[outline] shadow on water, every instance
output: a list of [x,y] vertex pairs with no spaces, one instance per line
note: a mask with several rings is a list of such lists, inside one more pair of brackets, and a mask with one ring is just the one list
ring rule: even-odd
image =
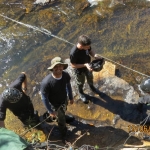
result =
[[141,104],[130,104],[126,102],[119,100],[112,99],[112,98],[105,94],[104,95],[102,99],[101,99],[94,97],[90,97],[92,103],[93,102],[95,104],[100,106],[108,110],[114,114],[117,114],[115,115],[119,117],[115,118],[118,119],[120,118],[126,121],[133,123],[138,124],[142,121],[147,117],[147,114],[146,113],[148,108],[146,107],[148,106],[144,106]]

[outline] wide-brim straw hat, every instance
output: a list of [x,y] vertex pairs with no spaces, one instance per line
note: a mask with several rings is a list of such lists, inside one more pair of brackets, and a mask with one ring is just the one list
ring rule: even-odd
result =
[[64,69],[62,70],[65,70],[68,66],[68,64],[63,62],[64,61],[60,58],[62,57],[56,57],[52,59],[51,62],[51,66],[48,68],[47,69],[51,70],[58,64],[64,65]]

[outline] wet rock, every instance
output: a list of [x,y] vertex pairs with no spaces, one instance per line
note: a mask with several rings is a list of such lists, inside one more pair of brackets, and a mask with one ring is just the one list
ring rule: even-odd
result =
[[120,118],[120,116],[118,115],[116,115],[113,120],[113,125],[115,125]]
[[[102,70],[99,72],[93,72],[94,78],[94,83],[97,88],[104,93],[104,97],[99,97],[92,92],[91,92],[87,83],[85,83],[84,88],[85,94],[86,92],[89,96],[89,100],[90,100],[89,104],[85,105],[80,99],[78,95],[78,90],[77,90],[75,77],[73,72],[73,68],[70,65],[70,64],[69,59],[65,59],[67,64],[68,62],[69,66],[67,69],[72,78],[71,81],[72,88],[73,90],[73,94],[75,98],[75,104],[71,106],[68,107],[68,111],[70,111],[73,115],[77,115],[79,117],[83,118],[82,122],[85,121],[85,123],[89,123],[90,124],[87,120],[88,119],[93,119],[101,121],[102,122],[98,124],[100,125],[114,125],[121,121],[122,123],[122,120],[127,121],[134,123],[139,123],[142,119],[143,118],[145,113],[141,114],[141,113],[138,109],[138,103],[139,95],[134,89],[131,85],[124,80],[115,76],[115,72],[116,66],[111,63],[106,61],[104,66]],[[97,124],[95,123],[91,123],[95,125]],[[116,116],[113,115],[116,114]]]
[[52,0],[37,0],[32,4],[42,4],[43,5],[51,1]]
[[[85,84],[84,89],[86,93],[90,95],[91,99],[89,104],[85,104],[79,99],[78,92],[74,75],[72,67],[70,65],[69,59],[64,60],[69,64],[67,70],[71,76],[71,83],[74,97],[75,101],[74,105],[68,105],[68,112],[74,115],[76,119],[72,124],[76,127],[67,127],[71,133],[71,137],[72,143],[75,139],[74,135],[75,136],[81,136],[87,128],[89,130],[90,136],[86,135],[85,137],[80,139],[77,143],[78,146],[81,146],[84,142],[92,145],[95,143],[100,143],[97,141],[100,141],[101,146],[107,146],[111,141],[111,144],[120,145],[116,143],[116,135],[119,141],[120,138],[126,140],[129,134],[122,129],[123,124],[126,128],[128,126],[127,121],[130,125],[130,121],[132,124],[136,120],[137,122],[141,120],[138,113],[135,109],[137,103],[138,95],[132,86],[131,86],[125,81],[115,76],[115,65],[111,64],[110,62],[106,62],[102,71],[98,72],[94,72],[94,83],[96,87],[106,94],[103,98],[99,97],[90,91],[87,83]],[[17,129],[20,125],[16,122],[20,122],[15,118],[15,128],[9,125],[11,120],[7,121],[7,127],[13,129]],[[40,101],[40,106],[36,106],[36,108],[41,110],[43,110],[39,112],[45,111],[45,107],[43,107]],[[50,138],[57,139],[59,135],[53,133]],[[39,83],[38,86],[31,91],[30,96],[32,93],[36,94],[36,89],[38,89]],[[105,131],[103,131],[106,126],[115,126],[116,130],[112,127],[108,127]],[[81,131],[81,133],[77,135],[74,133],[79,133],[76,131]],[[131,143],[134,138],[130,138],[133,139],[128,143]],[[108,140],[110,139],[115,139],[112,141]],[[50,130],[52,128],[50,125]],[[94,139],[93,141],[90,139]],[[139,139],[135,139],[139,141]],[[124,141],[120,141],[121,143]],[[109,134],[109,139],[108,137]]]
[[[138,103],[137,101],[139,97],[138,93],[135,91],[133,87],[129,85],[126,81],[115,76],[115,72],[116,66],[111,63],[106,61],[103,68],[100,72],[93,72],[94,78],[94,82],[95,86],[103,92],[109,95],[113,96],[118,95],[122,96],[124,101],[128,103],[136,104]],[[74,96],[77,96],[78,92],[77,90],[75,77],[73,72],[73,68],[70,65],[70,64],[69,59],[66,59],[66,63],[68,63],[69,64],[69,68],[68,66],[67,70],[71,76],[72,80],[71,81]],[[86,82],[85,86],[85,90],[87,90],[89,92],[88,90],[89,88]]]

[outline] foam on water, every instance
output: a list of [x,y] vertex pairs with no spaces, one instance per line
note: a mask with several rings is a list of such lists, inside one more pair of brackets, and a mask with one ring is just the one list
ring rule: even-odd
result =
[[6,35],[1,32],[0,33],[0,55],[6,54],[9,50],[10,51],[15,43],[15,40],[11,37],[8,36],[10,35]]
[[111,2],[109,6],[109,8],[111,8],[115,6],[115,5],[122,4],[120,5],[125,5],[123,0],[111,0]]
[[70,44],[73,45],[74,45],[74,44],[70,42],[63,38],[57,36],[53,34],[48,30],[44,28],[40,27],[42,28],[38,28],[38,27],[23,23],[10,18],[1,14],[0,15],[0,16],[4,17],[4,18],[12,21],[17,23],[18,24],[25,26],[28,28],[30,28],[36,31],[38,31],[45,34],[49,36],[51,36],[55,38]]
[[36,4],[42,4],[43,5],[49,2],[51,0],[37,0],[33,3]]
[[91,7],[95,5],[98,5],[98,1],[99,2],[104,0],[88,0],[88,1],[91,5]]
[[[116,6],[114,5],[120,4],[125,5],[123,1],[124,0],[111,0],[110,3],[109,7],[111,7],[109,8]],[[88,0],[88,1],[91,5],[91,7],[95,5],[98,5],[100,1],[101,2],[105,0]]]

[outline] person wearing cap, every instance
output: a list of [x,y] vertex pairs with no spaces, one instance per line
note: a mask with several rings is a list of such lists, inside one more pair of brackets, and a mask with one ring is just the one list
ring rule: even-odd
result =
[[42,80],[40,89],[41,93],[41,97],[43,102],[51,117],[56,118],[57,118],[58,122],[58,126],[61,134],[62,141],[65,142],[66,135],[67,131],[66,123],[65,112],[67,108],[68,101],[67,100],[67,95],[68,95],[70,102],[70,104],[73,104],[74,100],[73,99],[72,90],[70,82],[71,77],[70,76],[66,71],[64,71],[68,66],[68,64],[64,63],[60,57],[56,57],[51,60],[51,65],[48,69],[52,72],[49,74]]
[[0,96],[0,127],[5,127],[5,125],[4,121],[6,117],[6,110],[8,109],[16,116],[20,119],[25,126],[29,126],[27,122],[28,119],[33,118],[31,119],[34,123],[38,123],[39,119],[37,115],[38,114],[35,114],[32,102],[30,99],[30,98],[27,94],[26,96],[27,86],[27,77],[25,73],[26,72],[22,72],[15,81],[10,84],[9,87],[4,90]]
[[96,53],[95,55],[95,53],[91,47],[91,39],[86,35],[82,35],[78,37],[78,42],[71,50],[70,55],[70,59],[71,65],[74,69],[75,75],[77,81],[77,85],[79,93],[81,99],[84,103],[88,103],[88,101],[83,91],[83,87],[85,82],[85,78],[87,79],[87,83],[88,83],[91,90],[95,93],[102,97],[103,93],[99,91],[99,90],[94,87],[93,82],[93,78],[92,69],[89,64],[91,61],[91,57],[94,57],[96,59],[100,59]]

